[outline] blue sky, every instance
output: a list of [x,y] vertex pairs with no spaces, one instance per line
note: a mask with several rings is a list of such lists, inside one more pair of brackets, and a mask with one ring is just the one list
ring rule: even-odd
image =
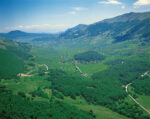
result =
[[74,26],[78,24],[89,24],[102,20],[106,18],[110,18],[124,13],[133,12],[141,12],[150,11],[150,0],[0,0],[0,32],[8,32],[12,30],[22,30],[28,32],[47,32],[51,33],[58,32],[62,31],[66,29]]

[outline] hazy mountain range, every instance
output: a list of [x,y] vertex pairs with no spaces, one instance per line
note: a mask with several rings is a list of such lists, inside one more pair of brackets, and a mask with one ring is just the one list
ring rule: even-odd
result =
[[139,39],[143,41],[144,42],[149,42],[150,34],[150,12],[138,13],[131,12],[131,13],[124,14],[110,19],[106,19],[102,21],[92,24],[88,25],[80,24],[61,33],[56,34],[36,33],[28,33],[17,30],[6,33],[1,33],[0,35],[1,37],[5,37],[19,41],[24,42],[36,43],[41,42],[48,42],[49,44],[53,44],[57,42],[59,42],[59,44],[64,44],[77,45],[88,44],[86,45],[92,44],[96,44],[104,40],[109,39],[111,43],[115,43],[124,41],[128,40]]

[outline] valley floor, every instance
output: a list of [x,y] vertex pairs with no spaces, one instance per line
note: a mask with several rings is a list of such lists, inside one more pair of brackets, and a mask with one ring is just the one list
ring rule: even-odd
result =
[[[131,111],[131,113],[135,109],[135,114],[139,115],[142,114],[147,116],[147,114],[140,109],[135,103],[137,101],[143,106],[149,110],[150,110],[149,96],[140,95],[136,94],[138,98],[131,97],[131,95],[129,95],[134,101],[127,97],[118,101],[117,100],[115,105],[110,104],[105,106],[100,104],[95,104],[89,101],[84,97],[78,94],[79,96],[66,94],[71,90],[75,90],[71,88],[75,86],[86,85],[86,90],[90,92],[89,95],[93,96],[93,92],[95,91],[97,85],[99,85],[99,82],[93,82],[93,76],[97,73],[104,73],[102,75],[106,76],[105,71],[109,70],[110,66],[106,63],[120,63],[119,66],[123,64],[122,61],[117,60],[112,57],[110,57],[103,61],[95,63],[84,63],[74,62],[73,56],[80,51],[76,50],[69,51],[67,50],[62,51],[62,49],[53,50],[49,49],[39,48],[33,48],[31,52],[35,57],[34,61],[29,62],[34,65],[32,66],[27,65],[28,70],[22,75],[16,79],[4,80],[0,80],[0,86],[4,86],[8,90],[12,91],[13,95],[18,95],[26,99],[30,100],[34,102],[51,104],[54,101],[58,101],[63,103],[74,107],[78,110],[84,111],[92,116],[97,119],[127,119],[131,118],[132,114],[128,115],[126,111]],[[59,78],[60,73],[62,75],[67,75],[70,79],[69,73],[75,78],[81,78],[84,83],[80,82],[68,82],[66,78],[66,82],[61,82],[65,84],[65,85],[59,83],[57,80],[61,80]],[[119,84],[119,90],[121,89],[124,93],[125,96],[128,91],[128,85],[130,88],[130,84],[126,85],[126,88],[123,87],[116,81],[112,85],[109,79],[110,84],[104,80],[102,80],[103,85],[107,85],[114,86]],[[66,86],[68,90],[69,89],[67,93],[63,89],[61,90],[58,88]],[[112,90],[108,87],[108,93]],[[61,69],[57,71],[55,73],[55,69]],[[113,91],[116,87],[112,87]],[[104,87],[101,89],[106,88],[107,90],[107,87]],[[51,74],[51,70],[53,73],[55,74]],[[102,76],[97,74],[96,76]],[[68,74],[63,73],[67,72]],[[64,76],[65,79],[67,76]],[[59,87],[54,87],[57,86]]]

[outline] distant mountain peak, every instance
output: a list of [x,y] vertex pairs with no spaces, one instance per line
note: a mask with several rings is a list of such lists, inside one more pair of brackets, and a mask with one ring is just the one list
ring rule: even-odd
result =
[[20,30],[14,30],[7,33],[10,34],[14,34],[18,33],[16,34],[20,33],[23,34],[21,33],[25,34],[27,33]]
[[9,35],[24,35],[28,33],[18,30],[16,30],[8,32]]

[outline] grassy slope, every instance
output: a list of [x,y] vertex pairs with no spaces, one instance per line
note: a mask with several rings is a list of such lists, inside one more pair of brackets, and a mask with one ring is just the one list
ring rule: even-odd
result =
[[35,62],[39,64],[47,64],[49,68],[50,69],[54,69],[59,68],[66,71],[75,71],[75,67],[72,60],[73,56],[74,52],[73,54],[74,51],[70,51],[70,55],[64,48],[63,50],[61,49],[57,50],[59,49],[56,50],[52,49],[45,48],[47,49],[38,49],[36,48],[32,50],[32,52],[35,56],[36,54]]
[[3,78],[9,78],[14,77],[19,73],[24,71],[24,64],[22,59],[21,59],[17,56],[9,51],[1,49],[0,50],[0,68],[1,66],[0,71],[0,77]]
[[0,68],[1,66],[0,71],[0,80],[1,78],[6,79],[14,77],[16,77],[18,73],[21,73],[25,71],[26,70],[24,61],[29,59],[30,57],[31,59],[31,55],[29,54],[30,46],[26,44],[14,42],[14,41],[4,38],[0,38]]
[[140,95],[138,95],[137,101],[147,109],[150,111],[150,96]]
[[97,72],[102,71],[108,68],[107,67],[107,66],[102,63],[97,63],[99,64],[95,63],[97,64],[78,64],[78,65],[83,72],[84,73],[86,73],[91,76],[93,74]]
[[33,91],[40,87],[40,88],[44,88],[44,87],[52,85],[50,84],[51,83],[43,79],[47,77],[32,76],[34,77],[21,77],[20,79],[16,79],[6,80],[1,81],[1,84],[5,85],[7,89],[17,92],[22,91],[20,92],[28,93]]
[[[37,56],[35,59],[36,62],[40,64],[47,64],[51,70],[52,69],[59,68],[64,70],[67,71],[75,71],[75,69],[74,62],[72,60],[75,54],[81,52],[85,51],[83,50],[72,49],[68,51],[67,49],[59,49],[55,50],[51,49],[36,49],[36,48],[32,50],[32,53]],[[93,73],[107,69],[107,66],[103,63],[105,62],[101,62],[97,64],[78,64],[78,65],[84,73],[88,73],[90,75],[94,74]]]
[[97,105],[89,104],[82,98],[80,97],[76,97],[78,98],[74,100],[69,97],[65,97],[64,102],[68,103],[77,107],[80,109],[87,111],[93,110],[91,111],[93,111],[97,118],[95,119],[130,119],[126,117],[115,112],[114,112],[111,110],[102,106]]

